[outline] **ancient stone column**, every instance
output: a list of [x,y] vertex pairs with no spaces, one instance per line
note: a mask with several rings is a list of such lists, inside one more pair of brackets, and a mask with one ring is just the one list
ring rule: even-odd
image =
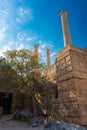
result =
[[72,44],[71,41],[69,29],[67,18],[67,12],[66,11],[62,11],[59,15],[61,17],[62,27],[63,33],[64,43],[64,47],[65,47],[70,44]]
[[50,49],[48,48],[46,49],[47,59],[47,65],[49,68],[50,64]]
[[34,44],[34,51],[36,63],[38,63],[38,44]]

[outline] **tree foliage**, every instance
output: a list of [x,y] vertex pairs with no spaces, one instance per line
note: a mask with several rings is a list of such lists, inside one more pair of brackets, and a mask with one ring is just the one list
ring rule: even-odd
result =
[[[22,98],[22,104],[24,107],[24,95],[31,95],[34,100],[34,96],[37,91],[38,88],[40,88],[40,83],[41,85],[40,78],[41,78],[40,75],[37,70],[38,70],[43,67],[42,63],[38,63],[35,58],[35,56],[32,50],[22,49],[21,50],[7,51],[5,55],[6,57],[6,61],[15,72],[16,73],[12,76],[13,78],[13,82],[16,82],[17,83],[17,87],[16,90],[19,94],[19,92],[23,95]],[[34,105],[35,107],[35,104]]]
[[[42,65],[38,63],[35,59],[35,57],[34,53],[30,50],[24,49],[20,49],[22,50],[7,51],[6,54],[6,60],[8,64],[10,64],[11,67],[13,67],[11,68],[15,70],[17,78],[16,77],[17,82],[19,82],[21,88],[25,88],[25,86],[28,87],[26,86],[32,87],[33,81],[35,77],[33,76],[35,74],[35,70],[37,65],[39,69],[41,66],[42,68]],[[33,74],[32,76],[32,72]]]
[[14,84],[16,87],[16,84],[14,80],[12,79],[14,79],[13,76],[16,76],[16,73],[11,67],[7,62],[6,64],[6,59],[1,57],[0,58],[0,89],[4,89],[10,91],[14,88]]

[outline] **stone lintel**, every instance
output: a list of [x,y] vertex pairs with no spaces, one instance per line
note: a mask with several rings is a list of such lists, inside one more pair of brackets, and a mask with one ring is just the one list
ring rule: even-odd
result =
[[63,10],[59,15],[60,16],[65,15],[66,17],[68,13],[67,12]]

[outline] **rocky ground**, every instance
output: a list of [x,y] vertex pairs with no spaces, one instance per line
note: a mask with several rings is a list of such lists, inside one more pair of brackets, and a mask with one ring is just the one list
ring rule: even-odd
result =
[[71,124],[65,122],[53,121],[55,122],[46,119],[46,117],[40,116],[42,115],[36,116],[27,111],[20,111],[22,112],[17,112],[13,115],[2,116],[0,119],[0,130],[87,130],[87,129],[80,126]]
[[21,121],[15,120],[14,120],[10,118],[12,116],[3,116],[0,120],[0,130],[42,130],[42,127],[38,127],[37,125],[37,127],[33,127],[28,124],[28,122]]

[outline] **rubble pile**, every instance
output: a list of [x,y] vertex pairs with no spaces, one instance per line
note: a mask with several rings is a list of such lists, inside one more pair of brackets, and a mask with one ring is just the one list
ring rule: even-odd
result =
[[29,123],[32,127],[40,126],[44,124],[45,117],[40,115],[38,116],[33,117]]
[[13,114],[13,119],[19,120],[22,121],[30,121],[32,117],[33,118],[35,115],[30,112],[31,111],[25,110],[18,110],[14,112],[16,113]]
[[80,126],[67,123],[63,122],[56,121],[52,122],[53,121],[47,121],[45,125],[43,126],[43,130],[87,130],[87,129]]
[[31,111],[26,110],[22,110],[20,111],[16,111],[13,115],[13,119],[19,120],[22,121],[27,121],[29,126],[33,127],[37,127],[42,126],[43,130],[87,130],[87,129],[82,127],[78,125],[70,124],[65,122],[53,121],[52,121],[47,117],[40,115],[35,115],[30,112]]
[[43,124],[44,124],[45,117],[41,115],[36,115],[31,113],[30,111],[26,110],[17,110],[13,115],[13,119],[19,120],[22,121],[28,121],[28,124],[33,127],[39,126]]

